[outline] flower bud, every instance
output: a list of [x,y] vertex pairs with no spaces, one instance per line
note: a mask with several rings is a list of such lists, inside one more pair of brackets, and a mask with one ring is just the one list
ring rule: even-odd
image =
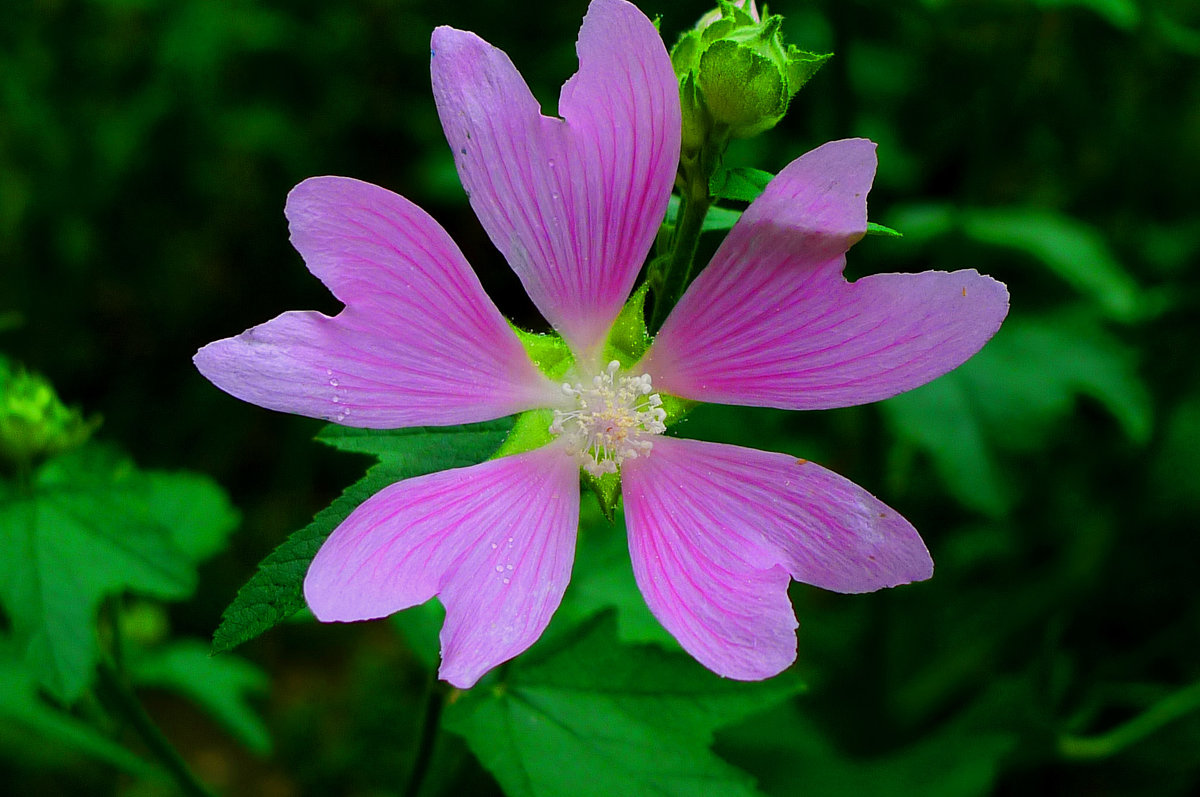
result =
[[791,98],[830,56],[802,52],[792,45],[784,45],[780,28],[783,20],[780,15],[769,15],[761,19],[753,0],[718,0],[718,8],[704,15],[693,29],[683,34],[671,52],[672,63],[680,79],[685,152],[695,151],[711,133],[739,138],[750,137],[773,127],[786,113]]
[[0,456],[14,462],[30,462],[59,453],[78,446],[85,442],[99,424],[99,418],[85,420],[78,410],[65,407],[48,381],[0,358]]

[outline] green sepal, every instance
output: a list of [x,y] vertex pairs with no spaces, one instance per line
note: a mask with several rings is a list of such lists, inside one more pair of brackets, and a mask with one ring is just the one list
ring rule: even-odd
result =
[[789,99],[831,58],[834,53],[819,54],[801,50],[790,44],[787,49],[787,75]]
[[649,347],[651,340],[645,320],[645,302],[650,283],[644,282],[629,298],[615,320],[605,344],[604,351],[606,361],[617,360],[625,370],[638,362]]
[[489,459],[495,459],[525,452],[539,448],[551,442],[554,438],[548,429],[553,421],[553,411],[549,409],[528,410],[518,415],[510,432],[502,444]]
[[903,237],[903,234],[896,230],[886,226],[872,222],[868,222],[866,235],[881,235],[887,237]]
[[536,333],[523,330],[510,322],[509,325],[518,338],[534,365],[553,381],[560,381],[575,363],[574,356],[564,339],[555,333]]
[[621,481],[619,473],[604,474],[598,477],[581,470],[581,474],[584,484],[595,496],[602,512],[610,523],[615,519],[615,512],[621,496]]
[[695,401],[659,392],[662,403],[662,408],[666,413],[666,417],[663,422],[665,426],[669,428],[680,421],[694,408],[702,403]]

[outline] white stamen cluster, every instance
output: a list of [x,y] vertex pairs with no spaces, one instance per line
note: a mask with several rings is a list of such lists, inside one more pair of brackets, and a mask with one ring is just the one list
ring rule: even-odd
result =
[[652,448],[652,436],[664,433],[666,414],[660,396],[652,392],[651,379],[647,373],[640,376],[618,375],[620,363],[612,360],[604,372],[594,377],[587,388],[581,383],[564,383],[562,389],[565,394],[575,399],[576,408],[568,411],[555,410],[550,432],[563,437],[582,468],[594,476],[617,472],[624,460],[646,455]]

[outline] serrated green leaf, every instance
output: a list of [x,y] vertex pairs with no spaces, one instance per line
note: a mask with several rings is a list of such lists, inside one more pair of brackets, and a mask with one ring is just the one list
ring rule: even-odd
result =
[[710,179],[709,192],[714,198],[750,202],[760,196],[775,175],[762,170],[750,168],[729,168],[716,171]]
[[[510,417],[479,423],[445,427],[418,427],[390,430],[361,429],[330,424],[322,428],[314,438],[318,441],[345,452],[369,454],[418,475],[477,463],[495,450],[497,438],[501,439],[511,428],[513,422]],[[426,467],[432,462],[437,464],[432,467]]]
[[84,449],[49,462],[36,474],[30,491],[0,506],[0,546],[6,553],[0,560],[0,599],[12,623],[14,635],[31,668],[54,697],[70,703],[87,688],[99,651],[93,622],[100,603],[106,596],[130,591],[162,599],[182,599],[193,592],[196,577],[192,563],[156,512],[151,509],[145,480],[128,463],[106,453]]
[[316,439],[339,450],[375,455],[381,462],[369,469],[362,479],[349,487],[328,507],[317,514],[311,523],[291,535],[258,565],[258,569],[225,611],[213,639],[213,652],[229,650],[267,631],[305,606],[302,591],[303,580],[309,564],[328,535],[359,505],[384,487],[401,480],[437,471],[474,464],[484,460],[502,445],[513,423],[511,417],[479,424],[427,429],[422,428],[384,431],[356,429],[331,425],[321,431]]
[[605,797],[616,794],[703,795],[714,797],[747,797],[758,794],[749,775],[721,760],[710,749],[715,730],[795,695],[802,687],[787,675],[756,684],[721,679],[684,655],[665,652],[653,647],[625,647],[616,642],[613,618],[606,615],[536,648],[508,668],[506,680],[491,688],[475,688],[447,707],[444,718],[446,728],[465,737],[470,748],[511,797]]
[[39,697],[37,679],[7,646],[0,650],[0,739],[33,751],[76,752],[136,775],[144,775],[157,771],[151,765],[74,717],[49,705]]
[[266,694],[270,682],[267,674],[237,656],[211,656],[207,645],[195,640],[183,640],[139,656],[130,665],[130,676],[135,685],[167,689],[188,697],[207,712],[250,750],[260,754],[268,754],[271,748],[270,735],[264,723],[247,701],[249,697]]

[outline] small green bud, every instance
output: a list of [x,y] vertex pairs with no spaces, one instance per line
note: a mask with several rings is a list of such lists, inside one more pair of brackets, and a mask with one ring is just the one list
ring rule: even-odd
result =
[[60,400],[49,382],[39,375],[28,373],[24,368],[12,365],[6,360],[0,357],[0,456],[14,462],[32,462],[77,447],[87,440],[100,423],[99,418],[84,419],[79,410],[66,407]]
[[718,8],[704,15],[693,29],[683,34],[671,52],[672,64],[680,80],[683,115],[683,151],[694,153],[708,136],[714,134],[740,138],[756,135],[774,126],[785,114],[792,97],[830,56],[808,53],[784,44],[781,31],[782,16],[770,14],[761,19],[753,0],[718,0]]

